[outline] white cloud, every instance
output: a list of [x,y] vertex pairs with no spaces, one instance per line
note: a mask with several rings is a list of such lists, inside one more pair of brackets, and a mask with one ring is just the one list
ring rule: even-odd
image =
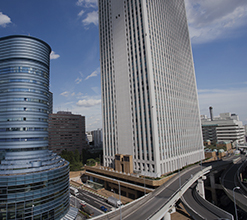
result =
[[7,24],[11,23],[11,19],[6,15],[4,15],[1,11],[0,13],[0,26],[5,27],[6,27]]
[[209,115],[209,109],[208,111],[209,106],[212,106],[214,110],[214,116],[219,115],[219,113],[229,112],[238,114],[243,123],[247,125],[247,119],[246,102],[247,88],[241,88],[233,89],[229,88],[225,90],[216,89],[208,90],[210,89],[204,90],[198,90],[199,103],[200,107],[200,113],[203,115]]
[[60,55],[56,54],[53,50],[50,55],[50,59],[57,59],[61,56]]
[[78,14],[79,17],[83,15],[84,14],[84,10],[81,10]]
[[100,68],[98,68],[88,76],[84,79],[87,80],[92,77],[95,77],[99,74]]
[[[71,97],[74,93],[71,94],[67,91],[63,94],[70,98],[69,99],[67,103],[64,100],[59,103],[55,103],[54,108],[54,112],[59,111],[70,111],[74,114],[78,114],[82,115],[86,117],[86,129],[88,130],[92,130],[103,127],[102,126],[101,107],[101,97],[100,95],[94,96],[88,96],[90,95],[80,93],[80,92],[75,94],[73,98]],[[80,100],[76,103],[75,99],[79,98],[76,96],[79,96]]]
[[82,78],[83,76],[82,72],[79,72],[81,76]]
[[98,13],[97,11],[93,11],[93,12],[88,13],[86,18],[83,20],[82,21],[83,25],[85,25],[85,26],[90,24],[92,23],[97,26],[98,24]]
[[68,97],[69,96],[69,92],[67,91],[64,92],[59,95],[65,96],[63,97]]
[[78,106],[87,107],[91,107],[97,105],[99,105],[101,103],[101,99],[88,99],[90,100],[83,99],[85,100],[80,100],[75,104]]
[[77,95],[77,97],[79,97],[83,95],[83,93],[79,92],[75,95]]
[[94,87],[90,88],[97,94],[100,94],[101,92],[100,88],[98,87]]
[[78,0],[76,4],[76,5],[81,6],[83,6],[89,8],[91,7],[96,8],[97,6],[97,0]]
[[242,30],[241,28],[247,26],[247,1],[241,0],[206,0],[196,0],[198,1],[190,0],[185,0],[186,6],[187,15],[189,26],[190,35],[192,43],[203,43],[225,38],[228,37],[236,37]]
[[78,84],[82,81],[82,79],[78,77],[75,81],[77,85]]
[[89,76],[87,76],[85,80],[89,79],[89,78],[97,76],[97,71],[92,72]]

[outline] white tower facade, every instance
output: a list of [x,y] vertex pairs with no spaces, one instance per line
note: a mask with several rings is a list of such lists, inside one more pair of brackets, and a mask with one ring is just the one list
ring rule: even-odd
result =
[[114,154],[125,154],[133,156],[134,170],[144,172],[150,176],[159,176],[200,160],[204,158],[204,154],[196,84],[192,54],[185,9],[184,1],[180,0],[99,0],[99,18],[100,40],[101,66],[102,96],[103,132],[104,165],[114,167]]

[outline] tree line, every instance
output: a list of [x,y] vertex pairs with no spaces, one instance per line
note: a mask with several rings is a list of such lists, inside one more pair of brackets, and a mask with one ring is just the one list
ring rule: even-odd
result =
[[76,148],[75,152],[71,151],[63,150],[60,155],[60,156],[66,160],[70,163],[70,171],[78,171],[82,169],[84,165],[85,164],[89,166],[93,166],[97,163],[101,163],[103,154],[103,150],[100,150],[102,151],[96,153],[92,153],[89,149],[83,149],[80,154],[79,152]]

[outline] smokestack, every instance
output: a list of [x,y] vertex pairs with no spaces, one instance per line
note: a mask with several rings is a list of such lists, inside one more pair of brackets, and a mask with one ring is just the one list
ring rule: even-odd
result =
[[211,121],[213,121],[213,107],[211,106],[210,105],[209,109]]

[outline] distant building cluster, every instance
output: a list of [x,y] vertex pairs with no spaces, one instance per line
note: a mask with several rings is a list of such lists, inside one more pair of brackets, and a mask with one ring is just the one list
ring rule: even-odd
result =
[[216,144],[220,142],[225,142],[229,141],[234,144],[244,144],[245,142],[245,129],[242,123],[243,122],[239,120],[239,118],[236,114],[226,113],[220,113],[219,117],[213,117],[212,111],[212,107],[210,110],[210,118],[209,118],[205,115],[201,115],[201,119],[203,138],[204,142],[210,141],[212,144]]
[[88,143],[91,147],[100,148],[102,148],[103,144],[103,140],[102,137],[103,139],[102,133],[102,129],[96,129],[98,130],[88,131],[86,133]]
[[71,151],[75,152],[77,149],[79,153],[81,153],[82,149],[86,147],[87,145],[85,129],[85,116],[77,115],[70,112],[64,111],[58,111],[60,112],[54,113],[49,115],[49,125],[48,129],[49,133],[49,149],[59,154],[64,150]]

